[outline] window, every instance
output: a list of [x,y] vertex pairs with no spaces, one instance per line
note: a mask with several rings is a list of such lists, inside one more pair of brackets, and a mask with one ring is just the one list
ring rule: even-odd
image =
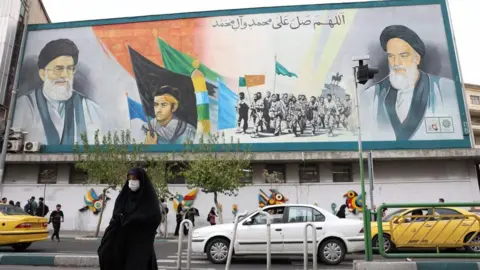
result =
[[72,184],[83,184],[87,183],[88,179],[88,175],[87,172],[75,167],[76,166],[72,165],[70,171],[70,176],[69,183]]
[[181,174],[183,168],[184,170],[185,166],[186,165],[180,164],[172,164],[167,168],[171,171],[170,172],[172,175],[171,179],[167,180],[168,184],[184,184],[186,183],[185,179]]
[[57,165],[51,165],[43,164],[45,165],[40,165],[40,167],[38,181],[39,184],[55,184],[57,181]]
[[433,214],[432,213],[432,209],[431,208],[427,208],[423,209],[417,209],[410,211],[403,215],[407,223],[412,221],[415,222],[422,222],[429,221],[430,219],[429,217],[427,221],[427,218],[422,216]]
[[470,99],[472,104],[475,105],[480,105],[480,96],[476,95],[470,95]]
[[[441,217],[440,220],[445,220],[460,219],[464,219],[465,217],[461,213],[457,211],[452,209],[440,208],[435,208],[435,214],[443,216],[448,216],[446,217]],[[459,216],[457,217],[452,217],[454,216]]]
[[288,214],[288,223],[310,222],[321,222],[325,221],[325,216],[321,213],[315,209],[310,207],[289,207]]
[[[272,214],[272,224],[275,223],[283,223],[283,218],[285,210],[285,207],[281,206],[283,207],[273,207],[266,210],[271,216]],[[252,221],[251,225],[259,225],[266,224],[266,216],[256,213],[258,214],[254,215],[251,219]]]
[[352,176],[352,164],[350,163],[332,163],[332,174],[333,182],[351,182],[353,181]]
[[253,171],[251,167],[250,168],[244,169],[243,170],[245,174],[245,177],[241,179],[241,182],[246,183],[252,183],[253,179]]
[[304,165],[300,165],[299,171],[299,175],[300,183],[306,183],[319,182],[319,177],[318,168],[317,164],[302,164]]
[[24,210],[20,208],[15,206],[9,205],[3,204],[5,205],[0,205],[0,212],[5,215],[28,215],[27,213],[23,211]]
[[[269,175],[276,175],[276,180],[281,183],[285,183],[286,182],[285,175],[285,165],[283,164],[267,164],[265,168]],[[269,183],[269,182],[266,178],[264,182]]]

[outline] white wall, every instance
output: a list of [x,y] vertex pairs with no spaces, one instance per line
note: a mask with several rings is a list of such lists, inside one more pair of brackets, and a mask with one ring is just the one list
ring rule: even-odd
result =
[[[374,200],[377,205],[386,202],[392,203],[435,202],[441,197],[450,202],[468,202],[480,200],[478,183],[475,169],[473,163],[466,161],[385,161],[375,163],[375,181]],[[262,165],[258,164],[254,166],[255,171],[254,185],[241,189],[237,197],[220,196],[219,200],[224,210],[224,222],[232,222],[233,216],[231,212],[233,204],[237,204],[240,212],[247,210],[251,211],[258,207],[258,192],[261,188],[268,194],[268,188],[277,187],[283,194],[289,198],[289,203],[316,203],[326,210],[331,211],[331,204],[335,203],[338,207],[345,202],[343,195],[349,190],[360,191],[358,164],[354,167],[354,182],[346,183],[333,183],[331,173],[331,165],[327,163],[320,163],[320,183],[308,184],[299,184],[298,165],[294,164],[287,164],[287,184],[272,185],[262,183],[261,174]],[[59,167],[58,180],[61,184],[47,185],[45,192],[47,205],[52,209],[56,203],[62,204],[65,215],[65,222],[62,227],[67,230],[94,231],[98,217],[89,212],[79,213],[78,209],[84,207],[83,196],[91,186],[98,192],[102,191],[102,186],[68,185],[68,165]],[[44,193],[44,185],[37,185],[38,166],[16,165],[7,167],[6,179],[2,194],[10,200],[19,201],[23,203],[32,196],[41,197]],[[213,195],[199,192],[194,206],[200,210],[200,216],[196,220],[196,226],[206,226],[206,214],[213,205]],[[107,225],[113,209],[113,203],[118,193],[114,191],[108,195],[113,199],[106,205],[103,228]],[[175,219],[172,202],[169,202],[169,231],[173,231]],[[172,193],[178,192],[184,194],[189,190],[183,185],[171,185],[170,189]]]

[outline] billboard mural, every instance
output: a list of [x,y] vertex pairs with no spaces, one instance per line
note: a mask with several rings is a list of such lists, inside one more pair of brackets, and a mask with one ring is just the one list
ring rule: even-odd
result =
[[[43,142],[49,147],[70,146],[85,132],[91,139],[97,128],[102,133],[109,131],[130,130],[137,141],[152,145],[159,151],[167,150],[208,133],[220,132],[241,142],[251,144],[254,150],[288,147],[292,150],[346,149],[355,147],[360,121],[363,140],[387,148],[470,147],[469,138],[463,129],[467,125],[460,79],[444,1],[437,0],[424,4],[410,6],[394,1],[376,3],[374,8],[368,3],[304,6],[231,11],[225,16],[220,11],[166,19],[138,18],[130,21],[86,22],[33,26],[28,35],[13,126],[28,132],[27,140]],[[359,87],[360,120],[356,113],[356,97],[352,67],[352,57],[370,55],[369,65],[379,67],[380,72],[364,86]]]

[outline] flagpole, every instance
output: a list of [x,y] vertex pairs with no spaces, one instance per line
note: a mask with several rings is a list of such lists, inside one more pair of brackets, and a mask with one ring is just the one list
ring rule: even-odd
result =
[[277,76],[276,69],[276,62],[277,64],[276,57],[276,53],[274,56],[275,62],[275,66],[274,77],[273,92],[275,95],[276,81],[276,74]]

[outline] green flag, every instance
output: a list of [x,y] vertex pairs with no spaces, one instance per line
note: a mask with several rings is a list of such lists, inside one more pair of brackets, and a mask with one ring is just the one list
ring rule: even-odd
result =
[[[180,52],[169,45],[161,39],[157,37],[157,41],[160,49],[165,68],[176,73],[182,74],[188,76],[190,76],[194,69],[192,66],[192,63],[195,59],[187,55]],[[206,79],[213,82],[217,82],[217,78],[223,79],[223,77],[203,64],[200,64],[199,70],[203,73]]]
[[276,74],[279,75],[291,77],[295,77],[298,78],[298,76],[296,74],[289,71],[281,64],[279,62],[275,61],[276,62],[275,66],[276,64],[275,70],[276,68]]
[[239,87],[245,87],[247,86],[245,77],[239,77]]

